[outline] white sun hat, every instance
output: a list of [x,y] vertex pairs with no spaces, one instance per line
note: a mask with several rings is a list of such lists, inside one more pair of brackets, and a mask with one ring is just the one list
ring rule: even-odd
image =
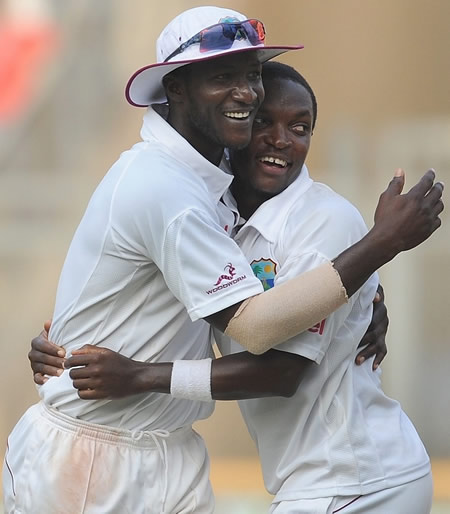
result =
[[162,82],[165,75],[178,68],[194,62],[203,61],[235,53],[250,51],[256,51],[260,62],[264,62],[287,51],[302,49],[304,45],[286,46],[265,46],[264,41],[264,26],[259,20],[249,19],[241,13],[230,9],[211,6],[202,6],[185,11],[172,20],[161,33],[156,43],[157,63],[145,66],[136,71],[128,81],[125,92],[128,102],[134,106],[145,107],[153,103],[166,102],[166,97]]

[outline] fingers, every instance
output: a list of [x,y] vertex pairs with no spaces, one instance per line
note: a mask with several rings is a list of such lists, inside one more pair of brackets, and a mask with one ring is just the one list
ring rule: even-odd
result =
[[49,355],[54,356],[65,357],[65,349],[59,346],[48,340],[46,331],[42,331],[38,337],[33,338],[31,343],[31,347],[38,352]]
[[384,301],[385,297],[384,290],[381,284],[379,282],[377,290],[377,295],[379,295],[380,299],[380,301]]
[[64,358],[57,355],[51,354],[48,352],[43,352],[39,350],[32,348],[28,354],[28,357],[31,363],[32,369],[35,369],[35,366],[41,364],[46,364],[53,367],[58,368],[64,368]]
[[362,339],[359,347],[364,346],[364,347],[357,355],[355,359],[356,364],[360,365],[369,358],[375,356],[372,366],[374,370],[378,368],[379,365],[385,357],[387,353],[387,348],[385,339],[389,323],[386,306],[384,302],[384,291],[380,283],[377,292],[380,296],[380,302],[374,302],[372,320],[365,335]]
[[59,376],[63,373],[64,367],[64,359],[57,357],[50,356],[46,354],[41,353],[34,350],[31,350],[28,355],[33,373],[36,374],[36,373],[41,374],[52,376]]
[[52,321],[51,319],[44,321],[44,331],[46,331],[48,333],[50,330],[51,325]]
[[383,194],[386,195],[401,195],[405,182],[405,173],[401,168],[397,169],[393,178],[390,182],[387,188]]
[[93,379],[89,378],[83,378],[79,379],[73,380],[73,384],[74,388],[78,390],[78,396],[82,399],[90,400],[97,399],[101,399],[108,398],[108,395],[102,390],[100,385]]
[[375,371],[379,366],[386,356],[388,352],[388,350],[386,344],[384,344],[384,346],[379,350],[375,356],[375,358],[372,365],[372,369]]
[[442,212],[444,209],[444,204],[442,200],[438,200],[435,204],[432,209],[432,215],[435,217],[439,216]]
[[96,368],[92,366],[85,365],[80,367],[74,368],[70,370],[69,374],[72,380],[84,379],[91,378],[95,377],[99,375],[99,370]]
[[101,357],[111,351],[104,348],[100,348],[90,345],[85,345],[77,350],[73,350],[71,357],[65,360],[64,366],[66,369],[73,368],[79,366],[86,366],[94,364],[99,362]]
[[34,373],[33,378],[34,382],[38,385],[43,385],[48,379],[48,377],[45,377],[43,374],[39,373]]
[[106,349],[105,348],[101,348],[93,345],[87,344],[84,345],[78,349],[72,351],[72,355],[79,355],[92,353],[90,354],[96,354],[105,353]]
[[49,377],[54,376],[60,376],[64,371],[63,367],[61,366],[57,366],[34,361],[32,364],[32,369],[34,374],[39,374],[48,375]]
[[435,172],[433,169],[429,169],[422,177],[417,184],[412,187],[408,193],[411,197],[412,195],[417,196],[424,197],[427,193],[432,188],[435,177]]
[[362,364],[367,360],[375,356],[374,360],[372,364],[372,369],[376,370],[387,354],[387,347],[383,337],[383,342],[379,339],[375,342],[369,344],[362,350],[358,353],[355,359],[355,364],[360,365]]
[[89,378],[80,378],[78,379],[74,379],[73,381],[73,385],[76,389],[81,390],[94,389],[96,384],[94,384],[93,380]]
[[443,182],[436,182],[429,190],[427,194],[426,193],[426,198],[430,200],[432,203],[436,203],[442,196],[444,188],[444,186]]
[[101,399],[108,398],[108,395],[100,391],[98,391],[94,389],[87,389],[83,390],[78,390],[78,395],[81,399],[88,400]]
[[355,359],[355,363],[358,365],[362,365],[369,357],[368,353],[365,348],[364,350],[360,351],[356,357]]
[[437,182],[431,189],[423,201],[426,208],[428,208],[432,217],[437,217],[444,209],[444,204],[442,200],[443,189],[443,185],[441,182]]

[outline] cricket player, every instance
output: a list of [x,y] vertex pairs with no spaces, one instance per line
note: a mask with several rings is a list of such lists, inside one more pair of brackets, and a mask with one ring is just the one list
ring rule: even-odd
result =
[[[230,235],[238,214],[223,199],[233,177],[218,168],[225,146],[238,149],[249,142],[252,124],[264,95],[261,79],[261,62],[289,48],[265,47],[263,24],[228,10],[207,7],[184,13],[165,28],[158,42],[158,63],[139,70],[131,79],[126,92],[131,103],[144,106],[166,95],[170,108],[167,122],[151,107],[145,115],[141,141],[119,159],[96,190],[71,245],[59,283],[51,337],[70,354],[86,342],[120,352],[120,356],[158,364],[173,360],[188,363],[171,372],[172,395],[153,393],[120,400],[81,401],[67,372],[49,380],[40,388],[42,402],[29,410],[11,433],[4,469],[4,485],[7,513],[19,508],[24,512],[188,512],[213,512],[213,499],[208,480],[208,458],[202,441],[191,428],[192,422],[211,414],[211,366],[208,321],[257,354],[309,327],[345,303],[373,271],[401,251],[418,244],[439,226],[437,209],[441,189],[430,172],[422,179],[415,202],[404,201],[395,185],[402,182],[401,175],[394,180],[380,206],[375,227],[359,244],[313,271],[266,292]],[[269,305],[273,316],[260,316]],[[410,213],[414,212],[415,227],[411,228]],[[103,481],[105,468],[112,471]]]

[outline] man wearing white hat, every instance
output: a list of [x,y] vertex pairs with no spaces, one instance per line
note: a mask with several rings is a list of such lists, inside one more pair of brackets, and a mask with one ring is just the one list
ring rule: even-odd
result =
[[[212,513],[214,502],[208,479],[208,458],[202,439],[191,429],[192,422],[210,415],[214,404],[200,401],[210,398],[211,350],[208,321],[257,354],[322,320],[344,302],[374,270],[399,252],[419,243],[436,228],[435,223],[424,215],[412,229],[408,213],[396,201],[384,202],[377,223],[367,238],[333,262],[326,264],[265,293],[238,247],[229,236],[238,215],[220,200],[233,178],[218,168],[225,147],[238,148],[249,143],[253,119],[264,95],[260,73],[261,62],[295,47],[264,47],[264,25],[228,9],[201,7],[181,14],[162,32],[157,45],[158,63],[139,70],[130,80],[125,93],[131,104],[145,106],[168,99],[169,109],[167,122],[150,106],[144,117],[141,141],[120,157],[95,191],[69,250],[60,279],[50,338],[70,353],[86,343],[110,348],[136,360],[159,363],[181,359],[200,362],[192,376],[182,366],[172,374],[173,395],[141,394],[124,400],[81,401],[67,372],[48,380],[39,390],[43,402],[30,408],[10,435],[3,473],[6,512],[86,513]],[[259,316],[263,305],[270,305],[271,316]]]

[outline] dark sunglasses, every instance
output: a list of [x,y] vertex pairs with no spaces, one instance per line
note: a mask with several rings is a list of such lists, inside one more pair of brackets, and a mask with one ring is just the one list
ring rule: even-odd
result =
[[235,40],[247,39],[253,47],[264,43],[265,39],[265,30],[262,22],[255,19],[249,19],[241,22],[227,22],[216,24],[204,29],[182,44],[163,61],[166,62],[185,50],[190,46],[194,44],[200,44],[200,52],[205,52],[215,50],[222,50],[229,49]]

